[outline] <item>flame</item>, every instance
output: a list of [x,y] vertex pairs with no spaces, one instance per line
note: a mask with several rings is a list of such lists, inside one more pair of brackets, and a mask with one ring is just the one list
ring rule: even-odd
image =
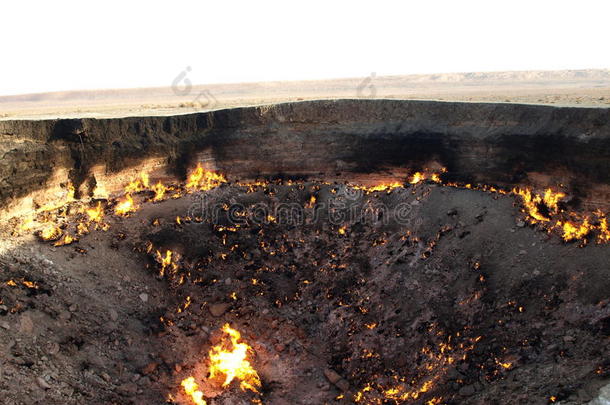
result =
[[235,379],[240,380],[240,388],[245,391],[246,389],[257,392],[261,385],[261,381],[256,371],[247,359],[248,354],[252,352],[252,348],[246,343],[240,342],[241,334],[227,323],[223,326],[222,330],[230,339],[224,339],[219,345],[212,347],[209,353],[210,359],[210,380],[219,375],[224,376],[223,387],[227,387]]
[[135,204],[133,199],[130,194],[126,194],[123,199],[120,199],[115,207],[114,211],[116,215],[120,215],[124,216],[131,212],[135,212],[137,210],[137,206]]
[[[541,195],[533,193],[529,188],[524,189],[518,188],[513,188],[512,192],[521,197],[527,214],[537,221],[546,222],[550,221],[549,215],[556,214],[559,212],[558,204],[560,200],[566,196],[563,192],[554,192],[549,188]],[[548,211],[548,215],[540,211],[544,206]]]
[[422,172],[415,172],[408,180],[408,184],[414,185],[424,181],[429,180],[436,183],[442,183],[441,174],[446,172],[446,168],[441,168],[441,173],[433,172],[430,172],[429,169],[426,169]]
[[606,242],[610,242],[610,231],[607,219],[604,215],[603,217],[600,218],[600,222],[599,231],[600,231],[599,238],[600,243]]
[[140,178],[137,178],[137,179],[130,182],[124,189],[125,193],[138,192],[144,191],[144,190],[148,189],[149,185],[149,177],[147,173],[144,172],[140,174]]
[[68,234],[64,234],[62,238],[53,243],[53,246],[57,247],[61,246],[68,245],[77,241],[79,241],[77,239]]
[[187,180],[186,186],[187,190],[193,191],[198,189],[203,191],[210,190],[218,186],[223,183],[227,182],[226,178],[221,174],[206,170],[199,164],[191,174],[190,174]]
[[[161,267],[159,274],[162,278],[168,269],[172,270],[173,274],[178,269],[178,265],[176,262],[177,258],[177,254],[175,254],[170,250],[166,250],[165,255],[161,254],[162,253],[156,249],[156,254],[155,258]],[[152,246],[151,249],[152,251]]]
[[94,222],[99,223],[101,222],[104,216],[104,212],[100,201],[95,207],[86,209],[86,213],[90,222]]
[[556,225],[559,228],[563,231],[562,238],[566,241],[570,241],[584,238],[586,236],[592,231],[593,227],[589,223],[588,218],[585,218],[583,223],[579,224],[575,224],[571,222],[567,221],[563,222],[559,220]]
[[51,240],[56,240],[60,238],[63,232],[62,231],[60,227],[55,225],[52,225],[42,230],[39,235],[41,239],[48,241]]
[[28,231],[32,229],[34,226],[34,222],[35,224],[34,218],[31,216],[27,218],[20,224],[20,229],[24,231]]
[[402,187],[402,184],[397,182],[392,182],[394,183],[376,185],[372,187],[366,188],[367,192],[383,191],[387,191],[389,192],[394,189],[397,188]]
[[312,209],[316,204],[317,199],[315,195],[311,195],[311,196],[308,202],[305,206],[305,208],[310,209]]
[[425,180],[425,176],[424,173],[420,172],[417,172],[409,179],[409,183],[412,184],[416,184]]
[[198,390],[198,385],[195,380],[192,376],[185,379],[181,382],[181,386],[183,387],[186,394],[190,396],[194,404],[199,405],[207,405],[206,401],[203,398],[203,392]]
[[[425,346],[421,348],[422,364],[414,366],[416,373],[414,378],[410,378],[396,374],[382,383],[374,381],[369,382],[355,393],[352,398],[354,403],[376,404],[395,403],[403,403],[420,400],[439,384],[457,358],[466,359],[467,353],[474,349],[476,343],[480,340],[481,336],[474,338],[468,338],[458,343],[453,339],[460,337],[460,331],[455,335],[449,335],[444,339],[444,333],[433,326],[427,330],[433,335],[443,339],[436,346]],[[437,405],[443,400],[439,397],[433,397],[426,401],[426,405]],[[366,355],[365,357],[375,357]]]
[[155,192],[155,196],[153,197],[153,201],[161,201],[163,198],[165,194],[168,189],[159,181],[155,185],[151,187],[151,190]]

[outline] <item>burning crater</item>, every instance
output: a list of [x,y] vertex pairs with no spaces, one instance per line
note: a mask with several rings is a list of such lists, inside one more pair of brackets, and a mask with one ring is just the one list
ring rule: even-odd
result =
[[[116,404],[336,404],[588,403],[608,381],[610,322],[608,267],[610,234],[608,227],[605,175],[592,170],[610,163],[586,151],[605,143],[592,128],[572,138],[572,125],[560,126],[539,116],[574,117],[596,111],[515,106],[504,107],[445,105],[397,103],[367,104],[394,128],[392,135],[371,122],[368,133],[350,121],[358,102],[327,103],[332,109],[318,117],[309,103],[199,116],[167,119],[169,124],[156,128],[154,118],[140,119],[139,130],[129,126],[138,119],[109,120],[106,128],[136,133],[109,145],[121,165],[101,171],[95,156],[110,153],[96,133],[97,121],[43,123],[58,143],[47,153],[71,164],[49,176],[40,191],[25,196],[13,188],[4,206],[21,215],[7,221],[0,290],[0,344],[6,347],[0,360],[0,392],[9,403]],[[431,133],[418,126],[419,114],[438,114],[439,120],[458,121],[449,113],[470,115],[444,129],[457,151],[450,158]],[[527,150],[555,128],[576,153],[564,159]],[[501,136],[489,128],[491,139],[459,138],[455,130],[504,124]],[[160,128],[170,133],[171,152],[162,166],[150,157],[164,148],[152,141]],[[419,140],[400,164],[395,164],[390,145],[402,147],[396,134]],[[347,155],[329,157],[345,131],[359,134]],[[254,148],[252,134],[263,127],[275,136],[259,141],[259,157],[241,153]],[[306,125],[324,127],[328,149],[317,152],[311,143],[324,138]],[[120,155],[117,142],[129,149],[139,138],[141,158]],[[214,135],[189,138],[190,121]],[[532,138],[519,144],[507,141],[515,127],[519,137],[530,130]],[[278,142],[276,161],[263,161],[272,142]],[[474,155],[487,159],[474,168],[463,166]],[[501,161],[493,157],[500,143],[510,156]],[[219,132],[240,154],[230,157]],[[367,157],[358,147],[376,144]],[[406,108],[398,125],[395,107]],[[31,200],[37,203],[34,212],[23,209]],[[306,157],[284,149],[296,146]],[[594,128],[607,128],[608,123],[596,121]],[[547,126],[532,129],[539,118]]]

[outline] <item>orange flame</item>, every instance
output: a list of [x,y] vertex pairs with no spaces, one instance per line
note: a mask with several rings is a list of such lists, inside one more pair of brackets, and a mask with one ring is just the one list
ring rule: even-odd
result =
[[545,222],[551,221],[549,217],[540,211],[541,207],[546,207],[550,214],[557,214],[559,211],[558,204],[560,200],[566,196],[563,192],[553,192],[550,188],[545,191],[544,195],[535,194],[529,189],[513,188],[513,193],[521,197],[527,214],[535,220]]
[[252,352],[252,348],[246,343],[240,342],[241,334],[227,323],[223,326],[222,331],[229,336],[229,340],[225,339],[217,346],[212,347],[209,354],[210,358],[210,380],[219,375],[224,376],[224,380],[223,387],[227,387],[235,379],[240,380],[240,388],[245,391],[247,389],[256,392],[261,385],[261,381],[256,371],[247,359],[248,354]]

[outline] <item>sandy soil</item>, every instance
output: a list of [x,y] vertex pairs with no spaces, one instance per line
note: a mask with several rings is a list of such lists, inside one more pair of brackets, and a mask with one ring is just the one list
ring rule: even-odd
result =
[[316,99],[362,98],[418,99],[449,101],[530,103],[564,106],[587,106],[610,107],[610,70],[574,70],[570,71],[542,71],[442,74],[398,76],[380,76],[372,74],[367,77],[331,80],[202,85],[192,87],[108,90],[63,92],[0,97],[0,119],[35,119],[65,117],[101,117],[169,115],[224,108]]

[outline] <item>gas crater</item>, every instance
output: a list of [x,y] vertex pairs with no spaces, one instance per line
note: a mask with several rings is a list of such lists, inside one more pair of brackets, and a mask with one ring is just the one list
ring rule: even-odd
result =
[[607,222],[610,124],[606,110],[508,105],[354,100],[338,100],[246,108],[175,117],[0,122],[4,135],[14,141],[4,158],[2,200],[5,242],[0,260],[0,344],[7,348],[0,360],[0,392],[10,403],[115,404],[410,404],[545,403],[582,404],[592,400],[609,379],[610,306],[608,272],[610,232]]

